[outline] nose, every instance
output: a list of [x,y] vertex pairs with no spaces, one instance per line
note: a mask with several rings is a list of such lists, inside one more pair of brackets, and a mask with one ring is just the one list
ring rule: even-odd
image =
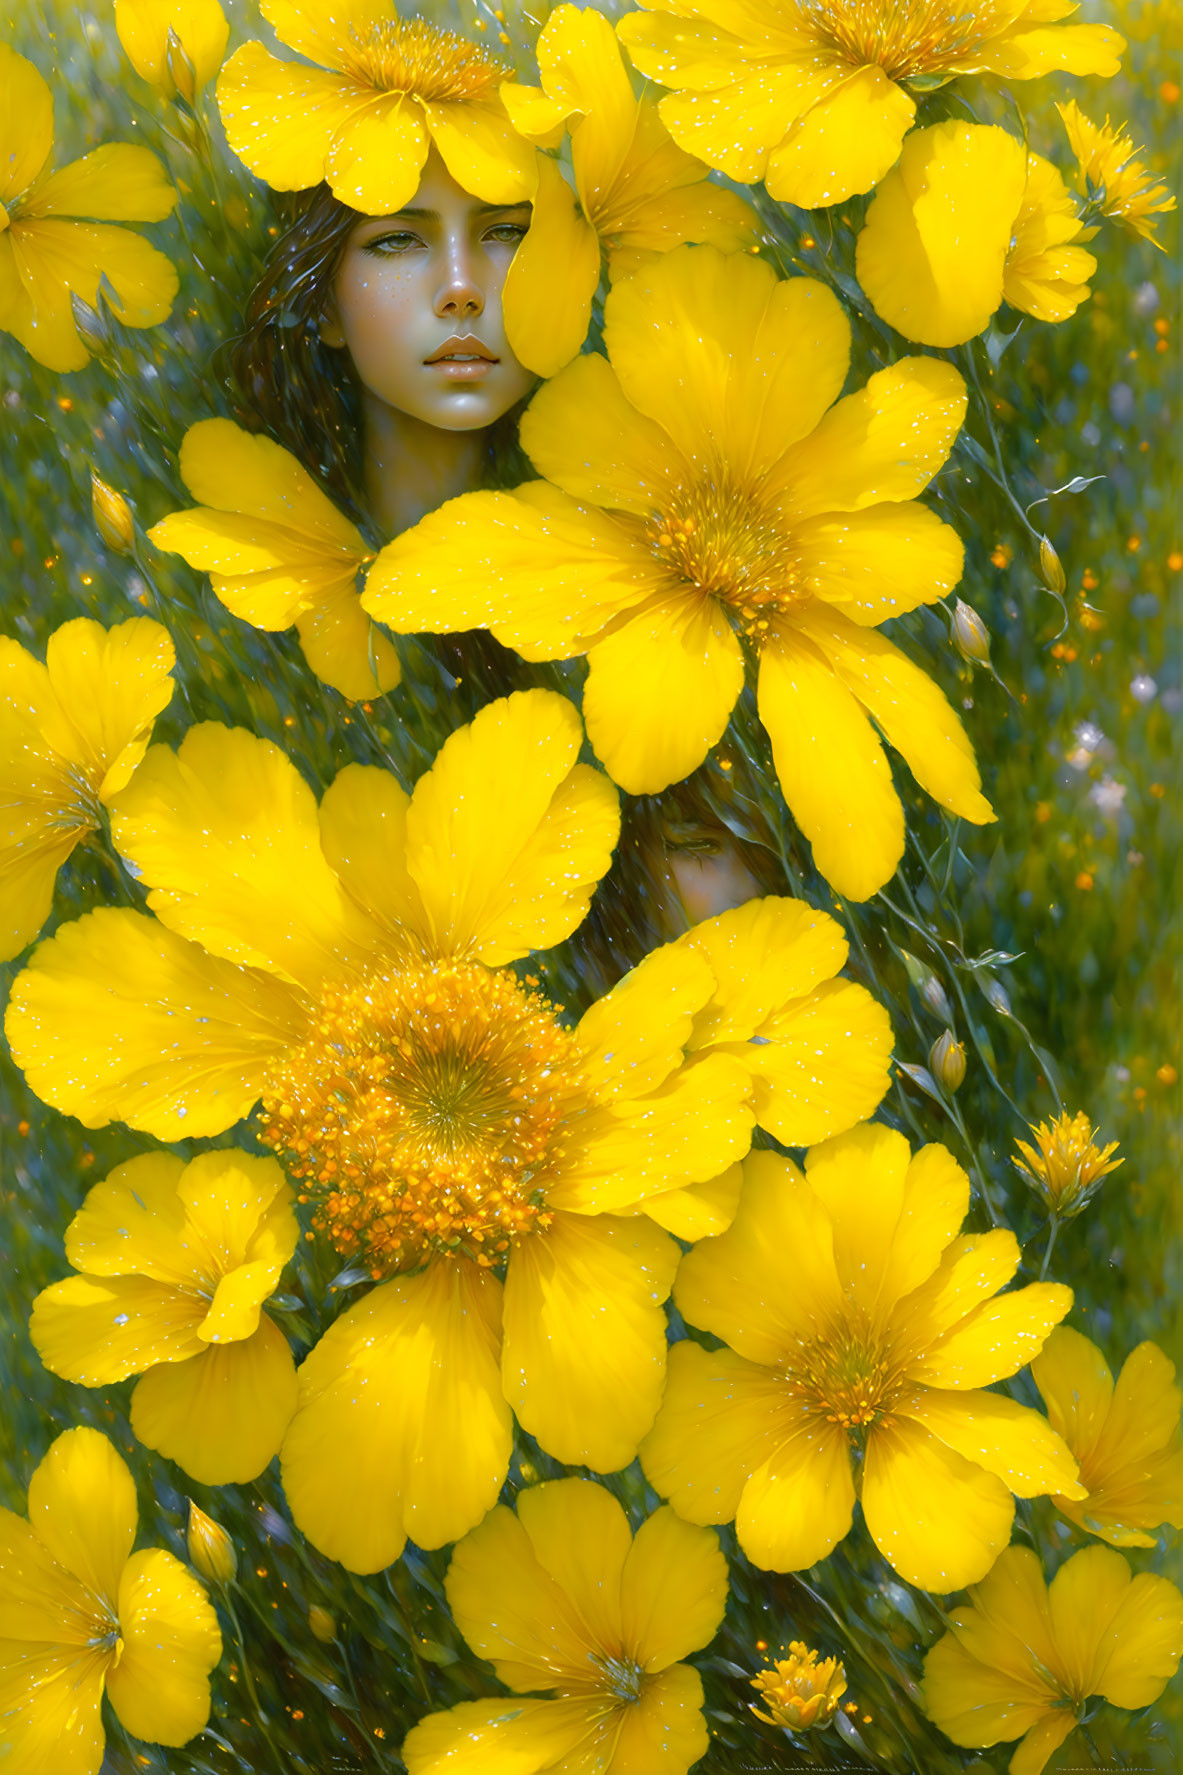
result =
[[485,305],[484,289],[477,276],[471,246],[465,237],[454,237],[445,241],[440,281],[435,294],[434,311],[438,317],[451,320],[474,319],[482,313]]

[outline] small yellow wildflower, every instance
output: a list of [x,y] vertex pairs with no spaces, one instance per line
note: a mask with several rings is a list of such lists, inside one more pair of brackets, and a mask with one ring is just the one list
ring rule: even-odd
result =
[[610,277],[629,273],[647,252],[664,251],[687,241],[708,241],[726,251],[748,246],[756,228],[756,214],[738,194],[711,183],[703,163],[675,145],[661,121],[653,98],[635,99],[613,28],[600,12],[564,4],[553,11],[536,45],[542,89],[504,84],[501,96],[522,134],[536,136],[570,120],[573,192],[555,162],[542,158],[530,230],[518,250],[505,283],[503,304],[507,336],[518,358],[537,373],[550,377],[578,352],[586,336],[604,256]]
[[144,147],[110,143],[53,173],[45,170],[54,140],[51,90],[33,65],[5,44],[0,44],[0,226],[0,330],[14,336],[38,362],[59,373],[84,367],[90,355],[77,329],[71,298],[76,295],[91,308],[98,306],[100,283],[116,317],[130,328],[156,326],[167,317],[180,284],[171,262],[141,237],[110,222],[164,220],[178,199],[157,157]]
[[302,190],[326,180],[337,199],[361,212],[378,216],[393,214],[411,202],[432,144],[461,188],[495,205],[529,201],[536,185],[535,149],[515,131],[497,91],[512,70],[476,43],[418,17],[401,19],[390,0],[343,6],[340,0],[262,0],[261,11],[283,44],[317,64],[276,60],[258,41],[247,42],[230,57],[217,82],[218,101],[230,146],[250,170],[277,190]]
[[847,1687],[844,1665],[834,1657],[819,1662],[819,1654],[799,1641],[790,1642],[788,1658],[778,1660],[751,1680],[751,1685],[759,1690],[766,1711],[750,1703],[753,1714],[766,1723],[799,1732],[827,1726],[836,1714]]
[[1133,1578],[1125,1558],[1106,1547],[1092,1546],[1070,1557],[1047,1586],[1035,1552],[1014,1544],[1006,1548],[984,1580],[970,1588],[970,1604],[951,1613],[951,1630],[927,1653],[922,1691],[929,1716],[955,1744],[981,1749],[1023,1738],[1009,1765],[1011,1775],[1038,1775],[1076,1726],[1087,1699],[1100,1695],[1117,1707],[1138,1711],[1154,1702],[1176,1671],[1183,1651],[1183,1596],[1169,1580],[1145,1572]]
[[1158,216],[1176,210],[1176,198],[1136,156],[1145,151],[1134,147],[1132,138],[1122,133],[1127,125],[1111,126],[1107,115],[1104,126],[1096,126],[1073,101],[1057,106],[1078,163],[1077,184],[1082,193],[1099,204],[1099,213],[1165,251],[1155,236]]
[[1181,1393],[1175,1382],[1175,1367],[1156,1344],[1144,1341],[1128,1357],[1115,1384],[1098,1346],[1074,1330],[1058,1326],[1031,1365],[1032,1375],[1043,1397],[1050,1421],[1063,1437],[1080,1465],[1080,1482],[1089,1492],[1084,1499],[1053,1498],[1057,1508],[1079,1526],[1117,1546],[1155,1546],[1155,1537],[1143,1531],[1168,1523],[1183,1529],[1183,1439],[1180,1435]]
[[1073,1116],[1063,1113],[1050,1123],[1041,1123],[1032,1129],[1038,1149],[1025,1142],[1015,1142],[1022,1157],[1012,1161],[1049,1210],[1061,1218],[1071,1218],[1082,1211],[1107,1175],[1124,1163],[1123,1159],[1112,1160],[1111,1156],[1117,1149],[1117,1141],[1099,1149],[1094,1142],[1094,1132],[1087,1114],[1082,1111]]
[[260,629],[281,630],[295,625],[307,663],[319,679],[355,702],[389,692],[401,679],[400,659],[390,641],[376,630],[359,604],[358,581],[374,554],[352,522],[339,511],[293,455],[265,436],[251,434],[226,419],[201,420],[187,432],[180,451],[180,476],[200,505],[162,518],[146,533],[157,549],[180,554],[192,567],[209,572],[214,593],[234,615]]
[[[169,99],[178,92],[177,74],[181,74],[182,95],[190,104],[198,91],[215,76],[221,65],[229,35],[229,25],[218,0],[115,0],[115,24],[120,43],[137,73]],[[183,73],[177,52],[188,66]]]
[[[488,1660],[513,1697],[468,1702],[426,1717],[410,1733],[401,1750],[409,1775],[435,1775],[473,1765],[491,1770],[661,1770],[663,1775],[685,1775],[708,1748],[701,1678],[683,1659],[710,1642],[722,1621],[728,1587],[727,1565],[714,1532],[683,1523],[668,1507],[659,1509],[632,1535],[622,1507],[601,1485],[570,1477],[520,1491],[515,1511],[499,1505],[456,1547],[445,1583],[455,1623],[478,1656]],[[547,1690],[552,1698],[520,1699]]]
[[210,1582],[225,1585],[233,1581],[237,1568],[237,1554],[233,1540],[225,1529],[190,1500],[187,1533],[187,1548],[191,1564]]
[[170,1553],[159,1548],[132,1553],[137,1527],[136,1489],[130,1471],[105,1436],[87,1427],[59,1435],[31,1477],[27,1520],[0,1508],[0,1629],[5,1675],[0,1720],[7,1767],[66,1775],[94,1775],[103,1761],[104,1737],[101,1711],[104,1693],[121,1723],[134,1738],[179,1748],[205,1729],[210,1709],[209,1673],[222,1655],[217,1618],[199,1581]]
[[141,616],[107,630],[88,617],[62,624],[50,638],[44,665],[10,637],[0,636],[0,960],[10,960],[35,938],[50,913],[58,869],[88,833],[99,831],[114,797],[127,784],[147,748],[155,719],[172,697],[174,648],[166,629]]

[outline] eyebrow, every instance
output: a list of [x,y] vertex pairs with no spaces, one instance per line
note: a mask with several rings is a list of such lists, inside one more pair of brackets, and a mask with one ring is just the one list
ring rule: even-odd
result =
[[[408,206],[401,209],[391,217],[383,220],[393,220],[399,218],[409,218],[419,220],[436,222],[441,219],[440,212],[435,210]],[[478,205],[474,212],[479,215],[524,209],[532,209],[532,205],[528,199],[517,203],[493,204],[489,203]]]

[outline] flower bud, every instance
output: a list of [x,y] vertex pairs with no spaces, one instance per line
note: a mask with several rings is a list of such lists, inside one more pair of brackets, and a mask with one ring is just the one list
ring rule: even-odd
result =
[[946,1030],[939,1036],[930,1049],[929,1064],[931,1071],[949,1093],[956,1092],[964,1080],[966,1073],[966,1057],[964,1044],[955,1040],[951,1031]]
[[1058,554],[1048,538],[1044,535],[1040,541],[1039,559],[1041,576],[1044,584],[1054,593],[1062,595],[1066,588],[1066,575]]
[[754,1715],[769,1724],[798,1732],[827,1726],[835,1715],[847,1686],[843,1663],[833,1658],[819,1662],[818,1654],[801,1642],[791,1642],[787,1659],[779,1660],[750,1681],[756,1687],[767,1712],[755,1704],[749,1704]]
[[337,1624],[333,1616],[319,1605],[313,1605],[309,1608],[308,1617],[309,1628],[316,1639],[325,1644],[335,1641],[337,1635]]
[[1012,1161],[1030,1187],[1038,1194],[1050,1212],[1065,1220],[1081,1212],[1100,1186],[1104,1178],[1125,1163],[1123,1159],[1113,1159],[1118,1142],[1099,1147],[1088,1115],[1082,1111],[1073,1116],[1065,1112],[1052,1121],[1031,1127],[1035,1145],[1020,1141],[1016,1143],[1019,1156]]
[[108,350],[111,343],[110,332],[105,316],[75,292],[71,292],[71,306],[75,327],[84,346],[92,356],[101,358]]
[[170,26],[167,36],[165,51],[165,63],[170,80],[177,96],[192,108],[197,88],[196,74],[192,62],[175,30]]
[[92,512],[96,528],[103,542],[115,553],[126,556],[134,551],[134,525],[129,505],[124,496],[108,485],[92,470],[91,476]]
[[225,1586],[234,1580],[237,1567],[237,1556],[233,1541],[223,1528],[191,1501],[187,1538],[189,1558],[196,1570],[213,1583]]
[[954,609],[951,626],[954,645],[965,660],[979,664],[988,664],[990,657],[990,636],[988,628],[973,607],[959,598]]

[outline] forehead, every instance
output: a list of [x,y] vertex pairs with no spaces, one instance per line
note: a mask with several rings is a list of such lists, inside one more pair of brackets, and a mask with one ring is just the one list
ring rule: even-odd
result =
[[416,193],[402,210],[381,216],[362,216],[356,225],[356,233],[390,221],[392,214],[424,221],[439,220],[454,222],[469,219],[477,220],[505,209],[529,209],[529,205],[492,205],[466,191],[451,175],[434,146],[424,167]]

